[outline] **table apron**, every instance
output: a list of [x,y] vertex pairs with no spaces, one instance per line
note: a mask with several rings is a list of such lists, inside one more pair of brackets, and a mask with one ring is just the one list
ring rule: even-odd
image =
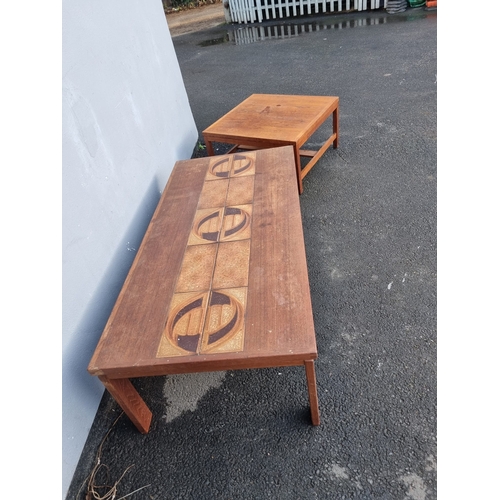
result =
[[153,365],[145,367],[137,367],[115,368],[107,370],[98,370],[92,375],[103,375],[110,379],[135,378],[190,373],[223,371],[243,369],[266,368],[272,368],[290,366],[301,366],[307,361],[314,361],[317,357],[317,353],[312,353],[308,355],[296,357],[282,356],[267,357],[235,360],[223,360],[219,361],[209,360],[199,361],[188,363],[178,363],[170,365]]

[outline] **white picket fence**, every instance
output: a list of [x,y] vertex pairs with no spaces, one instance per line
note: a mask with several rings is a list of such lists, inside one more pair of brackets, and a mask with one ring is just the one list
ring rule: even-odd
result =
[[358,11],[379,9],[387,7],[387,0],[229,0],[229,12],[230,22],[237,23],[248,23],[261,22],[274,19],[291,17],[315,14]]
[[280,38],[282,39],[295,37],[307,32],[312,32],[333,29],[345,29],[357,27],[381,24],[387,23],[387,17],[375,17],[373,18],[361,18],[357,19],[343,20],[333,24],[326,24],[302,22],[297,24],[261,25],[257,26],[253,25],[247,25],[228,32],[229,40],[233,42],[237,45],[249,44],[264,40]]

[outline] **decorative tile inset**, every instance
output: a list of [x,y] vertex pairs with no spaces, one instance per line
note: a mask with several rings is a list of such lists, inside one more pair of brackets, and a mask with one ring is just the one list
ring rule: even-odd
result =
[[244,344],[244,322],[247,294],[255,166],[255,153],[222,156],[211,159],[186,248],[174,295],[169,308],[167,320],[157,353],[157,357],[183,356],[243,351]]
[[242,175],[255,175],[255,159],[256,155],[254,151],[253,153],[237,154],[233,154],[233,162],[232,173],[231,177],[234,177]]
[[158,351],[157,356],[162,357],[187,356],[185,355],[241,351],[243,347],[244,333],[244,313],[246,306],[246,288],[212,291],[199,294],[176,294],[172,301],[168,319]]
[[219,208],[206,209],[197,211],[191,234],[188,241],[188,245],[207,244],[222,241],[245,239],[250,237],[250,226],[252,209],[252,205],[244,205],[242,206],[230,206]]
[[217,249],[217,245],[198,245],[188,246],[186,249],[182,266],[175,290],[176,292],[205,291],[210,289],[215,260]]
[[198,205],[199,210],[200,209],[218,207],[224,206],[226,200],[229,181],[228,179],[224,179],[215,181],[205,182],[201,193]]
[[228,155],[216,157],[210,162],[207,174],[207,180],[224,179],[232,177],[250,175],[255,175],[255,152],[252,153],[238,154]]
[[205,323],[204,334],[202,338],[200,353],[234,352],[242,350],[243,346],[244,328],[244,314],[246,306],[246,289],[230,289],[224,290],[212,291],[205,318]]
[[250,225],[252,210],[252,205],[246,205],[244,206],[229,206],[225,207],[221,235],[220,240],[222,241],[237,240],[250,238]]
[[201,293],[183,293],[175,294],[171,302],[168,318],[164,333],[161,340],[157,355],[159,357],[183,356],[196,353],[198,349],[205,321],[205,314],[207,306],[208,294],[205,292]]
[[213,243],[219,241],[224,212],[224,208],[211,208],[209,209],[197,210],[192,230],[188,241],[188,245],[193,245]]
[[217,256],[212,286],[212,289],[240,287],[248,285],[248,272],[250,253],[250,240],[245,240],[223,243],[220,244]]
[[254,176],[243,176],[241,177],[235,177],[230,179],[226,202],[227,205],[249,204],[253,202],[254,185]]

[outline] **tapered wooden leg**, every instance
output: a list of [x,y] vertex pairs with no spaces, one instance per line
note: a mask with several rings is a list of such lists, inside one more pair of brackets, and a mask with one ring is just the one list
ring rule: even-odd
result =
[[320,424],[319,410],[317,392],[316,380],[314,362],[313,360],[304,361],[308,388],[311,416],[312,424],[316,426]]
[[339,135],[339,119],[338,106],[333,112],[333,133],[337,135],[336,136],[333,142],[333,148],[337,148],[338,147]]
[[103,384],[137,428],[143,434],[148,433],[152,418],[152,414],[132,384],[129,379],[110,379],[105,376],[98,376]]

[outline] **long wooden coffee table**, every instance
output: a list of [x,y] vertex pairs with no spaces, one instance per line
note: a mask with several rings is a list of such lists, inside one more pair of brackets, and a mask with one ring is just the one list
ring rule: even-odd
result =
[[177,162],[171,175],[88,368],[90,373],[97,376],[141,432],[149,432],[152,414],[129,379],[138,377],[197,372],[301,365],[305,367],[312,423],[319,425],[319,414],[314,363],[317,355],[301,216],[297,189],[293,146]]
[[[338,145],[339,117],[338,112],[339,98],[330,96],[312,96],[261,94],[253,94],[202,132],[209,156],[214,155],[213,142],[227,143],[236,145],[228,152],[239,150],[268,148],[286,145],[292,145],[294,149],[299,193],[303,192],[303,179],[331,144],[336,149]],[[304,150],[300,149],[325,121],[331,114],[333,121],[333,132],[319,150]],[[301,156],[311,158],[305,167],[301,167]]]

